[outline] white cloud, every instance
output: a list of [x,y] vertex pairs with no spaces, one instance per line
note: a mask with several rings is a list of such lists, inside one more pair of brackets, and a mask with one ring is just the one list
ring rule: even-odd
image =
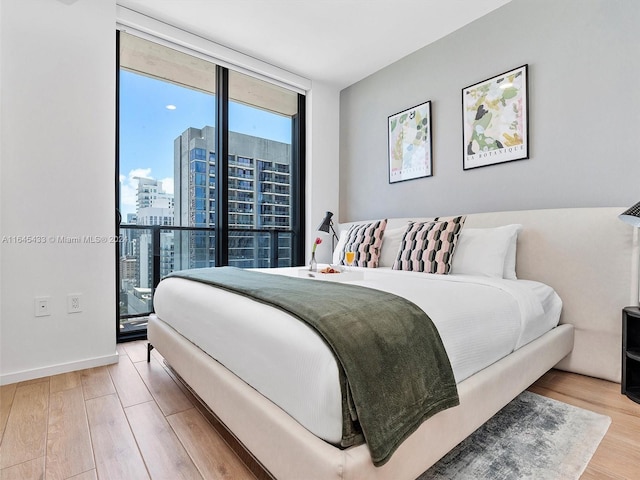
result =
[[174,194],[174,181],[173,177],[168,177],[161,180],[163,189],[166,193],[170,194]]
[[137,169],[131,170],[128,175],[128,176],[130,180],[136,177],[153,178],[151,175],[151,168],[139,168]]

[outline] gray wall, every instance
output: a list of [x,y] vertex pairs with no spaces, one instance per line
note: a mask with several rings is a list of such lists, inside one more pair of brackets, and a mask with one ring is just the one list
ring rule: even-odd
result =
[[[508,4],[431,45],[425,47],[342,91],[340,119],[340,203],[339,218],[341,222],[389,216],[435,215],[543,208],[630,205],[640,200],[640,27],[640,0],[514,0]],[[461,89],[524,64],[529,64],[529,159],[462,171]],[[433,146],[433,177],[388,184],[387,116],[428,100],[432,100]]]

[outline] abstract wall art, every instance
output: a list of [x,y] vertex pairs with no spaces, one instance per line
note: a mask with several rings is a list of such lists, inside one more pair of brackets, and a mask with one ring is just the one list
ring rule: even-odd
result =
[[527,74],[528,64],[462,89],[463,129],[463,166],[464,170],[529,158],[528,117],[528,89]]
[[432,149],[431,102],[428,101],[388,117],[388,149],[389,171],[389,183],[394,183],[402,181],[432,176]]

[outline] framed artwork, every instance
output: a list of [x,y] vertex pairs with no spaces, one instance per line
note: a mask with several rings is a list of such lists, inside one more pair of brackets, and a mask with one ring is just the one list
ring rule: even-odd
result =
[[389,171],[389,184],[407,180],[431,176],[432,172],[431,111],[431,101],[421,104],[388,117],[388,149]]
[[476,84],[466,87],[462,91],[463,127],[463,166],[464,170],[529,158],[528,117],[528,103],[527,64]]

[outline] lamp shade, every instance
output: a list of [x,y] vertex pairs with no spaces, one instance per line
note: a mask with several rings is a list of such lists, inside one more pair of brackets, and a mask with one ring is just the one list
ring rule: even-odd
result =
[[329,233],[330,228],[331,226],[333,213],[329,211],[327,211],[325,216],[321,223],[318,227],[317,230],[322,232]]
[[636,227],[640,227],[640,201],[634,205],[621,214],[619,215],[619,219]]

